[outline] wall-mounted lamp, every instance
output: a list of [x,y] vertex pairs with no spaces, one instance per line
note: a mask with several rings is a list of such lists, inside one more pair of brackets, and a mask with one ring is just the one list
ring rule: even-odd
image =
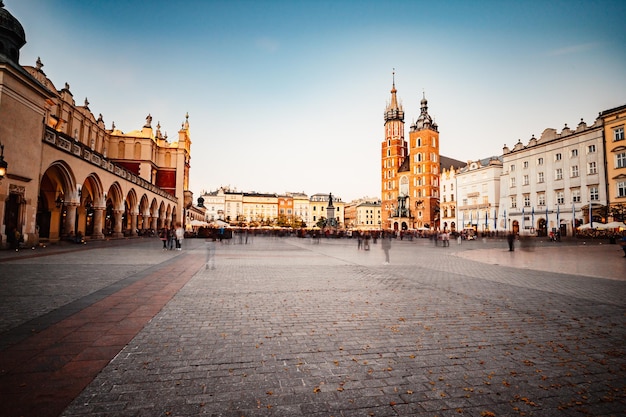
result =
[[4,178],[7,172],[8,164],[4,159],[4,145],[0,143],[0,179]]
[[56,206],[57,208],[61,208],[63,206],[64,202],[64,198],[62,193],[59,193],[55,201]]

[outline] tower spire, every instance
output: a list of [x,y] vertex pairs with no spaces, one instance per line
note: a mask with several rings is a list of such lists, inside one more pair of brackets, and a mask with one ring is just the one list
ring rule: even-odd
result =
[[387,107],[385,111],[385,120],[387,121],[396,119],[400,120],[404,120],[404,113],[402,109],[402,106],[398,104],[397,95],[397,91],[395,85],[395,68],[393,68],[392,75],[392,89],[390,90],[391,96],[391,100]]

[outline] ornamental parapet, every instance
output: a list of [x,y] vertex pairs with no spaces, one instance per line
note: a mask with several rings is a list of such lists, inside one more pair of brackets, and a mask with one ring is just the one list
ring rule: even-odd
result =
[[89,147],[79,142],[75,142],[64,134],[56,131],[46,126],[43,141],[47,144],[83,160],[104,170],[116,176],[175,203],[178,202],[176,197],[142,178],[122,167],[108,160],[102,155],[94,151]]

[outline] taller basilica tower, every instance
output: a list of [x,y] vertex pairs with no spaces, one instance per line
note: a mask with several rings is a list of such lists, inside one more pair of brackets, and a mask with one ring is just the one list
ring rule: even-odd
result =
[[428,113],[428,104],[425,96],[421,101],[421,111],[419,117],[410,127],[409,144],[404,139],[404,112],[402,106],[398,103],[394,72],[391,93],[391,100],[386,107],[384,115],[385,137],[381,145],[381,203],[382,229],[401,230],[426,228],[433,230],[439,228],[439,181],[440,167],[438,126]]

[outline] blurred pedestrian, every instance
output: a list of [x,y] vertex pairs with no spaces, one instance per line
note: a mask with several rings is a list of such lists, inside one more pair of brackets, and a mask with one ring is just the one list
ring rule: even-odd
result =
[[387,233],[383,233],[382,237],[381,238],[381,246],[385,254],[385,260],[384,264],[387,265],[390,263],[390,257],[391,239],[391,235]]
[[167,250],[167,230],[164,228],[162,228],[159,233],[159,237],[162,242],[163,246],[162,250]]
[[206,258],[205,269],[212,269],[212,270],[216,268],[215,263],[215,238],[208,238],[205,240],[206,252]]
[[514,245],[515,235],[511,232],[507,235],[507,239],[509,250],[510,251],[514,251]]
[[176,245],[176,249],[180,251],[181,249],[182,251],[182,242],[184,238],[184,230],[181,223],[177,223],[176,226],[175,233]]
[[626,233],[620,240],[620,244],[624,252],[624,256],[626,259]]

